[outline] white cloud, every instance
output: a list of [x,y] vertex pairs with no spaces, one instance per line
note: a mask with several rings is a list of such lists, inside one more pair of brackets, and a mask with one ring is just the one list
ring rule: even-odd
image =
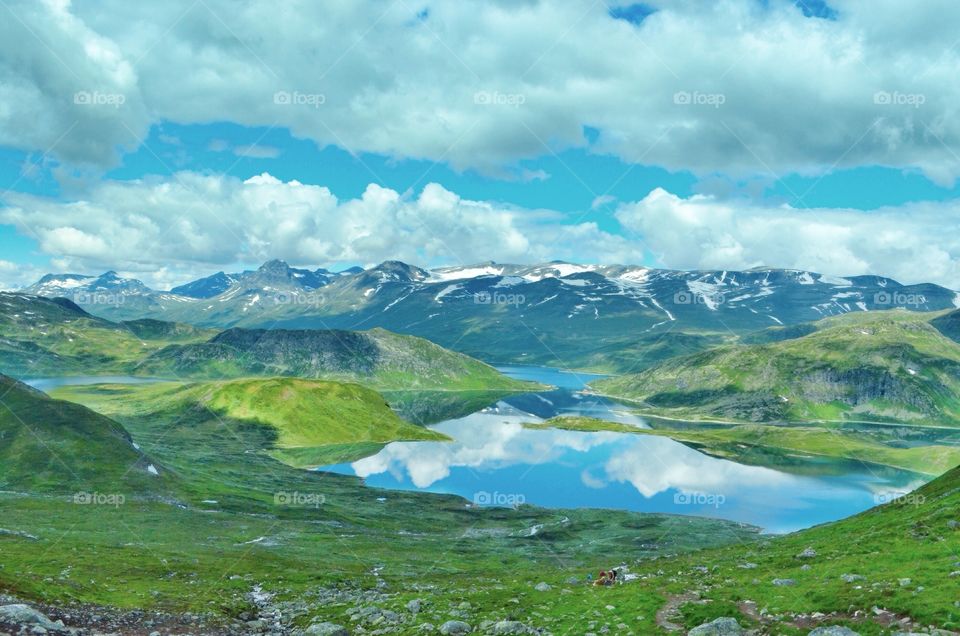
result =
[[66,201],[25,194],[8,194],[0,214],[0,223],[12,224],[38,239],[41,249],[55,259],[59,270],[94,272],[115,269],[137,275],[161,287],[240,262],[255,264],[274,257],[314,266],[325,263],[372,263],[395,258],[418,264],[463,264],[485,260],[520,261],[579,257],[587,244],[608,260],[638,261],[643,257],[628,240],[603,231],[593,223],[563,224],[564,216],[551,211],[523,210],[488,202],[467,200],[433,182],[418,193],[403,194],[371,183],[359,199],[338,200],[326,187],[281,181],[266,173],[246,179],[181,172],[168,179],[99,182],[79,200]]
[[699,194],[685,199],[658,188],[640,201],[619,204],[614,214],[625,236],[587,222],[571,223],[569,216],[554,211],[524,209],[493,202],[468,200],[433,182],[418,192],[402,193],[371,183],[359,198],[340,200],[324,186],[282,181],[266,173],[246,179],[182,172],[165,179],[99,182],[78,200],[67,201],[25,194],[8,194],[0,211],[0,223],[12,224],[37,239],[41,250],[53,258],[55,270],[89,273],[112,269],[136,275],[161,289],[239,263],[254,265],[275,257],[303,265],[374,263],[392,258],[427,266],[496,260],[502,262],[543,262],[555,259],[597,263],[655,263],[677,269],[745,269],[758,266],[795,268],[837,275],[884,274],[906,283],[935,282],[960,290],[960,211],[956,202],[919,203],[870,211],[774,207]]
[[705,194],[684,199],[658,188],[641,201],[621,205],[615,214],[622,226],[637,235],[665,266],[683,269],[745,269],[758,266],[770,266],[800,269],[836,275],[877,274],[890,276],[904,283],[937,282],[960,290],[960,209],[957,202],[917,203],[868,211],[844,209],[796,209],[788,206],[766,207],[748,201],[731,203]]
[[[355,150],[447,161],[456,167],[496,171],[521,159],[586,144],[584,125],[600,130],[594,148],[632,161],[711,173],[819,172],[831,167],[874,164],[920,168],[943,184],[960,174],[960,95],[955,79],[960,53],[954,46],[960,17],[952,0],[930,0],[904,11],[902,2],[891,0],[832,0],[838,20],[807,19],[791,0],[724,0],[711,3],[652,0],[661,9],[638,26],[610,17],[606,3],[587,4],[557,0],[526,1],[442,0],[430,2],[427,19],[416,18],[423,6],[403,2],[331,3],[302,2],[281,11],[265,0],[237,4],[224,0],[136,3],[118,0],[65,2],[20,0],[9,4],[14,15],[0,23],[0,143],[34,150],[51,148],[65,160],[109,163],[114,146],[128,144],[155,121],[204,122],[227,120],[247,125],[289,127],[295,135]],[[77,90],[99,94],[106,105],[76,105],[71,100]],[[109,95],[124,95],[123,105],[110,105]]]

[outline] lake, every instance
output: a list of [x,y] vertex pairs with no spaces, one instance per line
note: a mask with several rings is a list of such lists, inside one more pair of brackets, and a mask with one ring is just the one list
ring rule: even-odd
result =
[[555,386],[554,390],[512,396],[468,415],[429,426],[453,438],[454,442],[398,442],[387,445],[380,453],[348,464],[330,465],[319,470],[359,476],[371,487],[425,491],[461,495],[477,505],[512,505],[524,503],[557,508],[589,507],[716,517],[753,524],[771,533],[789,532],[849,516],[922,485],[924,479],[912,473],[856,462],[792,457],[791,470],[745,465],[705,454],[667,438],[611,432],[582,432],[528,429],[522,425],[558,415],[584,415],[648,428],[647,421],[616,401],[582,392],[584,385],[599,376],[531,366],[498,367],[509,376]]

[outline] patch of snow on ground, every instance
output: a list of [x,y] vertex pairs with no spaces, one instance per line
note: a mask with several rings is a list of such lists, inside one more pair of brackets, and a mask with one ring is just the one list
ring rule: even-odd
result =
[[457,290],[462,289],[462,285],[458,284],[455,284],[447,286],[436,295],[434,299],[438,304],[443,304],[442,298]]
[[444,282],[454,280],[468,279],[486,275],[499,276],[503,271],[503,267],[486,266],[482,267],[460,268],[449,270],[431,270],[429,282]]
[[827,275],[820,275],[820,282],[831,285],[839,287],[848,287],[852,286],[852,282],[850,280],[840,277],[833,276]]

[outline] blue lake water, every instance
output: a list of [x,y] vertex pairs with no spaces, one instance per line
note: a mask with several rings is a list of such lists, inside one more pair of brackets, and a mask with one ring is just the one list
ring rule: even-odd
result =
[[822,459],[800,460],[803,471],[751,466],[713,457],[667,438],[608,432],[581,432],[527,429],[521,425],[561,414],[579,414],[645,427],[649,424],[620,403],[579,391],[596,376],[546,368],[513,366],[500,369],[511,376],[557,386],[555,390],[514,396],[468,416],[441,422],[430,427],[452,437],[454,442],[401,442],[389,444],[380,453],[351,463],[325,467],[320,470],[359,476],[371,487],[416,490],[460,495],[480,505],[508,505],[523,503],[560,508],[587,507],[708,516],[754,524],[774,533],[788,532],[848,516],[920,486],[924,481],[914,474],[856,462],[832,462]]

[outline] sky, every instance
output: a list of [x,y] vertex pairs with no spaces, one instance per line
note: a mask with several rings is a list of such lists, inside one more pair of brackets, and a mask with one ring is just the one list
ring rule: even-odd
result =
[[0,4],[0,288],[18,288],[51,271],[94,274],[113,269],[161,290],[221,270],[236,271],[279,257],[297,266],[338,269],[396,259],[427,267],[489,261],[527,263],[559,260],[686,269],[736,270],[764,266],[811,270],[831,275],[879,274],[907,283],[933,282],[960,290],[960,82],[960,10],[954,0],[923,0],[905,9],[901,0],[651,0],[642,4],[609,0],[371,0],[349,2],[189,0],[143,3],[114,0],[8,0]]

